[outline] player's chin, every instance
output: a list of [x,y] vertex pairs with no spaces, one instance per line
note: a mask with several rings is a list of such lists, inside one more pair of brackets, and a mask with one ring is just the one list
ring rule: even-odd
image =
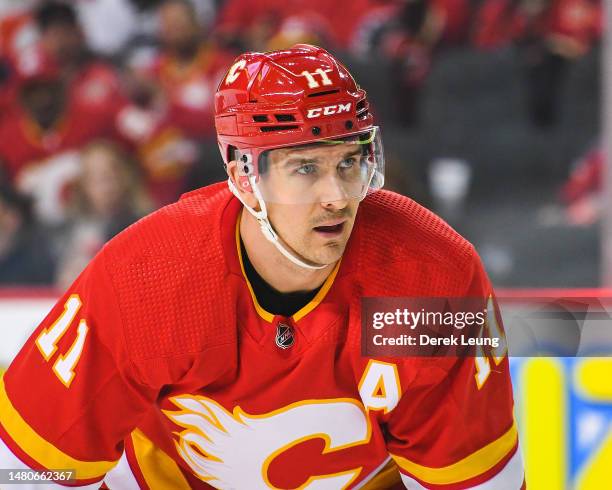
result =
[[313,261],[319,264],[331,264],[337,262],[342,256],[344,252],[346,245],[346,241],[330,240],[323,245],[317,248],[316,253],[312,254],[313,256]]

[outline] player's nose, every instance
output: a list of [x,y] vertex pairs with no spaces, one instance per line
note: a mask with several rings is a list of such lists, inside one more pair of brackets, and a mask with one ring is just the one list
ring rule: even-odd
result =
[[340,178],[332,174],[323,179],[320,186],[320,197],[319,201],[324,208],[329,209],[344,209],[348,204],[350,197],[345,185]]

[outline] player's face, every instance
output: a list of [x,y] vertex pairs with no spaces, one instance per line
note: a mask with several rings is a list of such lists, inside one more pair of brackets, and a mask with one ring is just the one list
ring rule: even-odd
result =
[[339,260],[343,253],[351,233],[360,199],[359,192],[353,192],[352,186],[358,185],[361,190],[360,163],[361,145],[353,143],[345,143],[331,146],[327,145],[308,147],[271,150],[265,179],[267,188],[273,190],[274,195],[269,195],[266,201],[270,221],[282,240],[294,251],[304,258],[316,264],[330,264]]

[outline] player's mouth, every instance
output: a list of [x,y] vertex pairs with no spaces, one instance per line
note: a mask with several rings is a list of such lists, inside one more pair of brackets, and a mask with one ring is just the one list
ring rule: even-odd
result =
[[336,221],[317,226],[313,228],[319,235],[328,238],[333,238],[341,235],[346,225],[346,220],[338,220]]

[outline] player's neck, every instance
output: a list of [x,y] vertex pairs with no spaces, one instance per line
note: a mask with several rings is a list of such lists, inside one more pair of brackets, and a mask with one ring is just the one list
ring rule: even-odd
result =
[[278,251],[274,245],[263,236],[259,225],[252,215],[246,212],[241,214],[240,231],[242,240],[250,261],[257,272],[268,284],[278,291],[284,293],[303,291],[310,291],[320,287],[332,271],[335,264],[331,264],[323,269],[312,270],[301,267],[291,262]]

